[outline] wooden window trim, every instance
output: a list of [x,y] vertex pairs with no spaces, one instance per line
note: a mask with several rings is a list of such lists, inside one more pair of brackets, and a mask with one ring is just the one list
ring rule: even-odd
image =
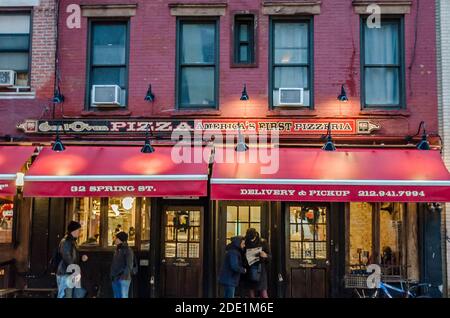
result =
[[361,110],[384,110],[389,111],[404,110],[407,108],[406,97],[405,56],[405,39],[404,16],[393,15],[382,19],[382,21],[393,22],[397,23],[399,27],[399,65],[394,66],[399,69],[399,104],[389,105],[374,105],[366,103],[365,71],[366,67],[372,67],[365,64],[365,30],[364,25],[367,19],[367,15],[360,17],[360,58],[361,62],[360,69],[361,77],[360,81],[361,89]]
[[[259,17],[257,11],[236,11],[232,13],[233,18],[230,21],[230,38],[233,42],[233,44],[230,48],[230,68],[258,68],[259,52],[258,47],[259,29],[258,27],[259,23]],[[253,54],[253,61],[250,63],[241,63],[237,62],[238,48],[239,50],[238,41],[238,33],[236,29],[236,19],[240,17],[248,17],[250,20],[253,16],[253,22],[252,20],[253,27],[252,36],[253,38],[251,42]]]
[[[109,113],[112,111],[128,112],[129,102],[129,85],[129,76],[130,66],[129,62],[130,56],[130,20],[125,18],[126,19],[111,19],[93,18],[88,20],[87,53],[87,61],[86,65],[87,69],[86,74],[86,80],[85,107],[85,111],[100,113],[103,112]],[[93,57],[92,37],[92,33],[93,25],[97,23],[103,23],[101,22],[114,24],[115,23],[122,23],[126,24],[126,41],[125,48],[126,52],[125,63],[125,83],[126,97],[124,106],[110,107],[92,107],[91,104],[92,78],[92,71],[94,67],[92,63]],[[117,65],[110,65],[107,67],[114,67]]]
[[[220,60],[220,21],[218,17],[203,18],[187,17],[179,17],[177,20],[176,32],[177,36],[176,43],[176,80],[175,82],[176,110],[184,111],[211,110],[218,110],[220,105],[219,98],[219,88]],[[202,64],[194,65],[199,67],[206,66],[214,66],[214,76],[215,80],[214,87],[214,91],[215,105],[211,106],[198,105],[182,106],[181,103],[181,47],[182,35],[181,30],[182,24],[186,23],[197,24],[215,24],[215,63],[211,64]]]
[[[269,23],[269,84],[269,111],[278,110],[314,110],[314,20],[312,16],[308,17],[271,17]],[[308,60],[308,64],[296,64],[282,65],[287,67],[306,66],[309,68],[308,76],[310,93],[310,106],[274,106],[273,99],[274,70],[275,66],[274,59],[274,51],[275,47],[274,42],[274,24],[281,22],[295,22],[300,23],[305,22],[309,24],[309,38],[308,43],[309,47]]]
[[[28,68],[26,72],[28,76],[27,86],[30,87],[26,91],[15,93],[18,97],[23,94],[28,94],[31,90],[32,61],[33,29],[33,12],[28,8],[10,9],[6,10],[5,11],[3,7],[0,14],[17,15],[29,15],[29,20],[30,26],[28,35],[29,39],[28,45],[29,44],[28,50],[16,50],[12,51],[10,50],[4,51],[0,51],[0,52],[17,53],[21,53],[28,52]],[[26,70],[20,70],[19,72],[23,73]],[[0,95],[4,94],[6,92],[2,92]]]

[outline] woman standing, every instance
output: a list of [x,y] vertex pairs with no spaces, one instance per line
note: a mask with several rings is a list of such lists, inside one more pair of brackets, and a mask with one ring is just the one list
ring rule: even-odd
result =
[[247,263],[247,274],[245,277],[245,285],[249,292],[249,298],[255,298],[257,293],[259,293],[259,297],[264,298],[268,298],[267,288],[268,288],[267,266],[271,258],[268,244],[265,239],[261,238],[257,230],[253,228],[249,228],[246,233],[245,240],[245,252]]
[[244,238],[240,236],[232,238],[231,243],[227,245],[226,249],[226,253],[223,265],[221,271],[219,279],[219,283],[223,286],[224,290],[224,298],[234,298],[236,289],[239,285],[240,279],[240,275],[245,273],[247,271],[243,266],[242,255],[242,251],[244,247]]

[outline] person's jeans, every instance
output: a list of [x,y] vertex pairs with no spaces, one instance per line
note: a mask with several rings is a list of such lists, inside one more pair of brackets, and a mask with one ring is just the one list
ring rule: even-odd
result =
[[58,275],[56,276],[57,280],[58,292],[57,298],[84,298],[86,294],[86,290],[83,288],[69,288],[67,283],[70,276],[68,275]]
[[116,280],[112,282],[112,286],[114,297],[115,298],[129,298],[128,293],[129,295],[129,290],[131,282],[131,280]]
[[235,294],[235,290],[236,288],[232,286],[225,286],[224,284],[223,288],[224,286],[224,298],[234,298]]

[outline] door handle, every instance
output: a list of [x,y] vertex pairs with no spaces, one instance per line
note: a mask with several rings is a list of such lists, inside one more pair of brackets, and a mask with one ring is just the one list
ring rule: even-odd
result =
[[327,259],[325,263],[327,267],[328,266],[330,265],[330,261],[328,260]]
[[164,259],[163,258],[161,262],[163,263],[166,263],[166,260]]

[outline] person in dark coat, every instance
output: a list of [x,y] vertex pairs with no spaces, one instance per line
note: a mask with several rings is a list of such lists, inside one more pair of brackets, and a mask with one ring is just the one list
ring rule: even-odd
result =
[[127,242],[128,238],[128,234],[122,231],[117,233],[115,238],[116,250],[114,254],[113,259],[111,266],[111,271],[112,287],[114,295],[114,298],[128,298],[129,290],[131,282],[131,276],[133,271],[134,259],[134,254],[131,248],[129,247]]
[[249,228],[246,233],[245,240],[245,247],[244,254],[245,256],[248,250],[258,248],[262,250],[259,253],[259,260],[251,265],[251,267],[255,266],[260,272],[259,279],[256,281],[252,280],[249,274],[252,269],[250,267],[246,261],[247,275],[244,276],[244,287],[248,290],[250,298],[255,298],[258,292],[261,298],[268,298],[268,292],[267,294],[268,284],[268,279],[267,275],[268,273],[267,266],[271,258],[271,255],[268,243],[265,239],[261,238],[257,230],[253,228]]
[[[67,234],[61,241],[58,248],[61,258],[56,273],[58,289],[58,298],[83,298],[86,294],[86,290],[81,287],[81,271],[79,266],[80,262],[76,239],[81,235],[81,224],[75,221],[71,221],[68,225],[67,230]],[[87,261],[88,257],[83,254],[82,259],[83,262]]]
[[220,273],[219,282],[224,288],[224,298],[234,298],[236,288],[239,284],[240,280],[240,276],[246,272],[246,270],[243,266],[242,253],[244,246],[244,238],[239,236],[232,238],[231,243],[227,245],[226,249],[226,253],[223,265]]

